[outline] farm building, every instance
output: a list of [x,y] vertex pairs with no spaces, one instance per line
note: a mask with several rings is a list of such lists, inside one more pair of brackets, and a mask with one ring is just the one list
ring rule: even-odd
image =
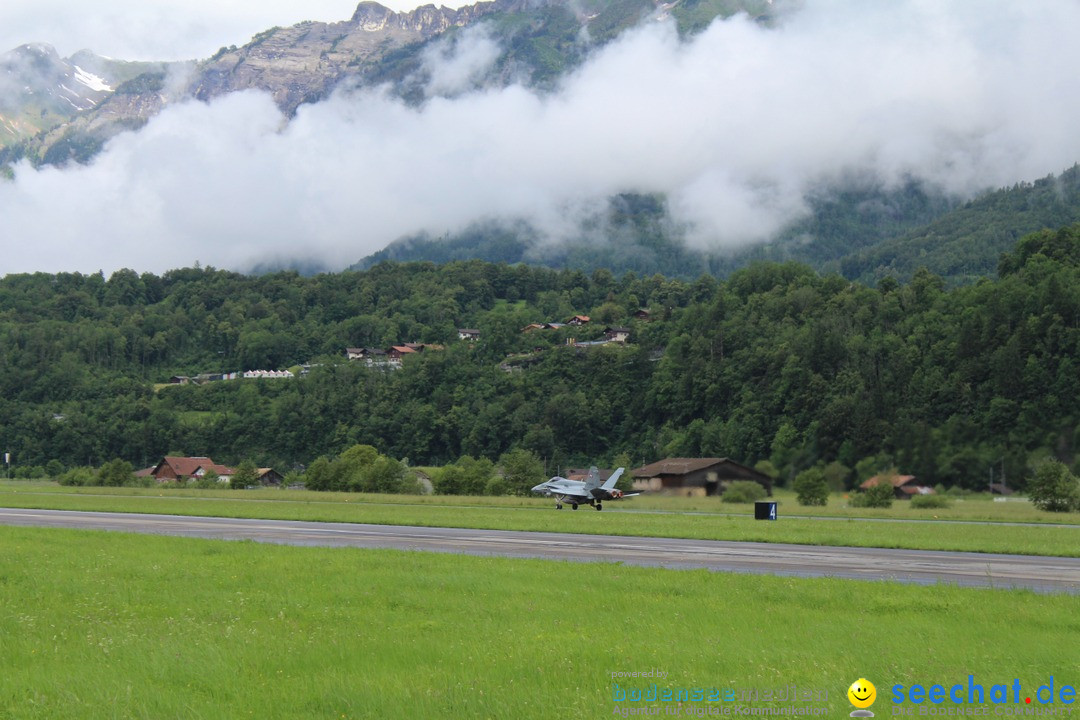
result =
[[762,485],[771,497],[772,491],[772,480],[769,476],[727,458],[669,458],[632,470],[635,490],[687,495],[721,495],[731,482],[742,480],[755,481]]
[[217,464],[208,457],[190,457],[166,456],[147,474],[155,478],[158,482],[185,481],[194,478],[200,477],[210,470],[216,472],[221,480],[226,481],[235,473],[234,469],[226,466]]
[[283,476],[277,471],[272,468],[257,468],[258,483],[264,486],[272,486],[279,487],[283,481]]
[[914,475],[899,475],[874,476],[863,482],[860,487],[863,491],[876,486],[881,482],[891,482],[894,488],[894,494],[897,499],[909,499],[915,495],[927,495],[936,493],[932,487],[918,484]]

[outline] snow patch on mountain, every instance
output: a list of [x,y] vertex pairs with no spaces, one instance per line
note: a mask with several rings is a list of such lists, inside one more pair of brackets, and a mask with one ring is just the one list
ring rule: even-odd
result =
[[112,88],[108,85],[104,79],[85,70],[77,65],[74,65],[75,77],[76,80],[90,89],[97,92],[112,92]]

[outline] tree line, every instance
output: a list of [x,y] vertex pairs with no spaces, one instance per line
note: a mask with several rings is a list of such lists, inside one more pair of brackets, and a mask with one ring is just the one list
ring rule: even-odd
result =
[[[982,490],[991,481],[1020,485],[1040,458],[1054,457],[1075,468],[1080,414],[1080,225],[1028,235],[1000,260],[998,277],[955,289],[923,268],[904,284],[887,276],[872,287],[792,263],[757,263],[722,281],[706,275],[694,281],[599,270],[590,273],[474,261],[380,264],[367,270],[305,277],[287,271],[252,277],[198,266],[157,275],[121,270],[108,277],[75,273],[10,275],[0,279],[0,444],[24,474],[123,460],[144,468],[167,454],[209,455],[229,464],[245,459],[285,469],[335,461],[358,444],[410,465],[444,465],[466,457],[493,462],[512,450],[532,452],[551,474],[564,467],[612,463],[618,454],[635,466],[667,456],[719,456],[750,464],[768,460],[785,482],[808,468],[821,467],[847,486],[881,469],[896,467],[927,482]],[[309,375],[297,380],[249,380],[161,387],[171,375],[297,366],[311,363]],[[383,347],[406,341],[444,345],[406,358],[402,370],[390,371],[345,361],[345,346]],[[633,331],[628,344],[583,348],[566,341],[596,339],[606,325],[626,325]],[[523,333],[531,322],[562,322],[576,313],[593,318],[586,327]],[[476,343],[457,340],[459,326],[480,329]],[[641,308],[649,309],[649,320],[633,319]]]

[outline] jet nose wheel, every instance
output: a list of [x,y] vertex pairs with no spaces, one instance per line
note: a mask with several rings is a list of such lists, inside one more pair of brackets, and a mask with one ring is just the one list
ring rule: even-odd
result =
[[563,505],[561,503],[557,503],[556,505],[556,509],[560,510],[563,509]]

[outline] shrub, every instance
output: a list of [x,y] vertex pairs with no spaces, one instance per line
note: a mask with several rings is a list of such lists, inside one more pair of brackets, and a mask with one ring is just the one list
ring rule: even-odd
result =
[[1055,460],[1045,460],[1037,466],[1034,478],[1028,484],[1028,494],[1033,504],[1041,510],[1053,512],[1067,512],[1080,509],[1080,482],[1063,463]]
[[361,470],[357,483],[350,484],[350,490],[372,493],[402,493],[407,492],[406,473],[406,467],[399,461],[379,454],[371,464]]
[[721,497],[721,501],[727,503],[752,503],[767,497],[767,493],[762,485],[754,481],[733,481],[724,492]]
[[97,480],[97,475],[94,469],[89,467],[75,467],[61,474],[57,479],[59,484],[65,486],[91,486],[96,484]]
[[244,489],[250,486],[258,485],[258,472],[257,468],[253,462],[249,460],[243,460],[237,467],[229,482],[230,489]]
[[499,459],[499,465],[502,470],[502,475],[515,494],[527,495],[533,486],[545,480],[543,462],[532,452],[522,449],[516,449],[504,453]]
[[219,481],[219,476],[212,471],[210,471],[197,478],[193,478],[185,484],[178,480],[177,487],[190,487],[198,489],[220,489],[222,485]]
[[851,507],[870,508],[887,508],[891,507],[894,497],[894,489],[891,483],[882,482],[864,491],[851,495],[850,502]]
[[494,496],[503,496],[513,494],[513,487],[504,477],[498,476],[493,476],[489,481],[486,488],[486,494]]
[[838,461],[834,461],[823,467],[822,472],[828,486],[831,491],[843,491],[848,487],[848,483],[852,476],[852,470]]
[[824,506],[828,503],[829,489],[828,482],[822,470],[815,468],[811,468],[800,473],[796,476],[793,486],[797,496],[797,502],[804,506]]
[[118,458],[103,465],[99,470],[97,476],[97,484],[104,486],[128,486],[134,484],[134,472],[131,463]]
[[450,495],[481,495],[485,494],[495,472],[494,464],[489,460],[484,458],[478,460],[469,456],[463,456],[455,463],[444,467],[434,478],[434,489],[437,494]]
[[917,495],[912,497],[910,502],[913,509],[939,509],[951,507],[951,502],[949,498],[940,494],[932,495]]

